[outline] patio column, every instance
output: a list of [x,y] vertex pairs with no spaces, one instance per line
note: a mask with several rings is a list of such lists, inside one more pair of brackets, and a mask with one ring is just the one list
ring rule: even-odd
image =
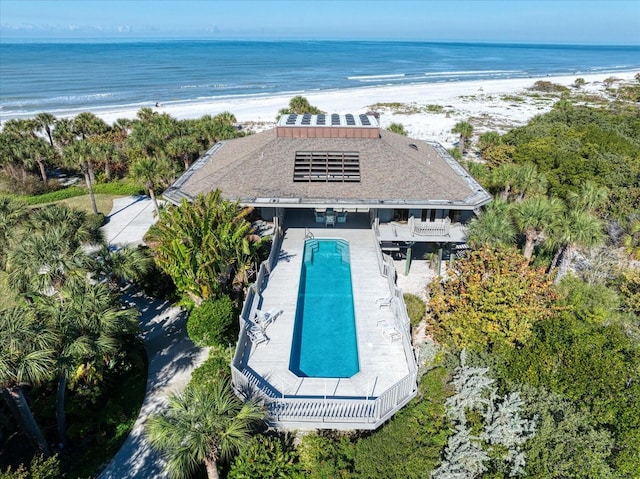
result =
[[437,243],[438,249],[438,261],[437,272],[439,276],[441,273],[441,269],[443,254],[443,247],[442,243]]
[[411,260],[413,242],[409,243],[407,243],[408,247],[407,249],[405,267],[405,271],[404,276],[408,276],[410,270]]

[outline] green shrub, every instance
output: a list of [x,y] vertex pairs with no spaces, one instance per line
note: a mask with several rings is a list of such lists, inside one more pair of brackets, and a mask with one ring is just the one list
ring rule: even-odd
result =
[[353,442],[348,434],[332,431],[319,431],[304,436],[298,448],[300,463],[307,477],[311,479],[317,479],[334,478],[345,479],[353,477],[353,459],[355,451]]
[[221,380],[230,379],[231,375],[230,367],[231,357],[230,350],[225,348],[218,348],[214,347],[210,351],[208,359],[201,365],[193,371],[189,385],[192,386],[206,386],[210,384]]
[[15,469],[9,467],[4,471],[0,470],[0,479],[55,479],[61,477],[60,472],[59,459],[57,455],[45,458],[41,454],[33,458],[27,468],[22,464]]
[[99,228],[105,224],[105,216],[104,214],[99,212],[98,214],[91,214],[87,215],[87,219],[86,221],[89,226],[93,231],[93,229],[97,229]]
[[235,308],[231,299],[227,296],[221,296],[220,298],[216,298],[205,301],[199,306],[193,309],[187,322],[187,331],[189,336],[194,343],[199,346],[226,346],[233,341],[237,331]]
[[426,306],[423,300],[419,297],[413,294],[405,293],[403,296],[407,308],[407,312],[410,319],[411,326],[416,327],[424,317],[426,312]]
[[569,92],[569,88],[565,86],[561,85],[548,81],[543,80],[539,80],[534,83],[530,90],[543,92],[550,93],[564,93]]
[[299,479],[305,478],[299,465],[297,453],[287,438],[259,435],[253,437],[231,465],[230,471],[227,477],[231,479],[251,479],[255,478],[270,479],[284,478]]
[[445,410],[447,371],[443,368],[436,368],[426,373],[420,383],[420,395],[398,413],[380,429],[359,439],[355,447],[353,462],[356,477],[365,478],[420,478],[431,477],[431,472],[440,461],[441,450],[446,445],[449,432],[449,426]]

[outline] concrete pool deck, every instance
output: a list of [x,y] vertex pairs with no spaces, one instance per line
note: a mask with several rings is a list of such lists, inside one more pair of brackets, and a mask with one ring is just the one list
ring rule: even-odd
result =
[[[409,370],[401,341],[389,342],[383,335],[383,328],[377,324],[384,321],[392,324],[392,312],[387,308],[378,306],[376,300],[389,295],[387,279],[380,274],[376,257],[374,238],[370,229],[320,228],[286,228],[279,259],[268,279],[268,285],[262,294],[262,302],[258,307],[263,311],[281,309],[284,313],[265,330],[270,342],[252,346],[243,360],[247,367],[268,381],[277,395],[316,397],[375,397],[409,374]],[[350,378],[316,378],[298,377],[289,370],[289,365],[305,236],[309,232],[316,238],[339,238],[347,240],[350,245],[352,281],[360,371]]]

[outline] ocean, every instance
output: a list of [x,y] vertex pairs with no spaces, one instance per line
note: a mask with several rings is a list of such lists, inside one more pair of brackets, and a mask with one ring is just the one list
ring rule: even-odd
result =
[[88,110],[98,111],[118,108],[151,106],[157,102],[164,104],[196,102],[206,99],[260,96],[278,94],[301,94],[312,91],[354,88],[386,85],[563,75],[583,75],[594,73],[640,70],[640,46],[537,45],[355,41],[150,41],[125,43],[0,43],[0,120],[31,116],[44,111],[59,115]]

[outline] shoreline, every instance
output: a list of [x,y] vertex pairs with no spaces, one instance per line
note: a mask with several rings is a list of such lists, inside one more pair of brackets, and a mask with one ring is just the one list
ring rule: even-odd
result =
[[[166,113],[179,120],[199,118],[207,114],[213,116],[224,111],[232,112],[241,124],[255,131],[261,131],[274,126],[278,110],[286,107],[293,96],[302,95],[313,105],[329,113],[350,113],[359,114],[374,109],[380,113],[380,127],[385,128],[392,123],[401,123],[412,138],[435,140],[450,148],[458,140],[451,130],[458,121],[470,121],[474,126],[474,136],[490,129],[503,133],[512,128],[525,124],[534,116],[550,110],[559,96],[527,91],[538,81],[546,81],[571,88],[572,93],[580,92],[586,95],[598,95],[606,97],[604,80],[612,77],[625,82],[635,82],[636,71],[617,72],[484,80],[455,81],[376,86],[316,91],[304,91],[273,95],[249,95],[245,97],[216,98],[198,101],[172,101],[155,108],[154,104],[119,107],[97,107],[71,110],[55,114],[59,118],[72,117],[83,111],[90,111],[110,124],[120,118],[133,119],[141,108],[148,106],[161,113]],[[572,87],[577,77],[586,81],[579,89]],[[385,107],[375,104],[401,104]],[[8,120],[3,118],[1,124]]]

